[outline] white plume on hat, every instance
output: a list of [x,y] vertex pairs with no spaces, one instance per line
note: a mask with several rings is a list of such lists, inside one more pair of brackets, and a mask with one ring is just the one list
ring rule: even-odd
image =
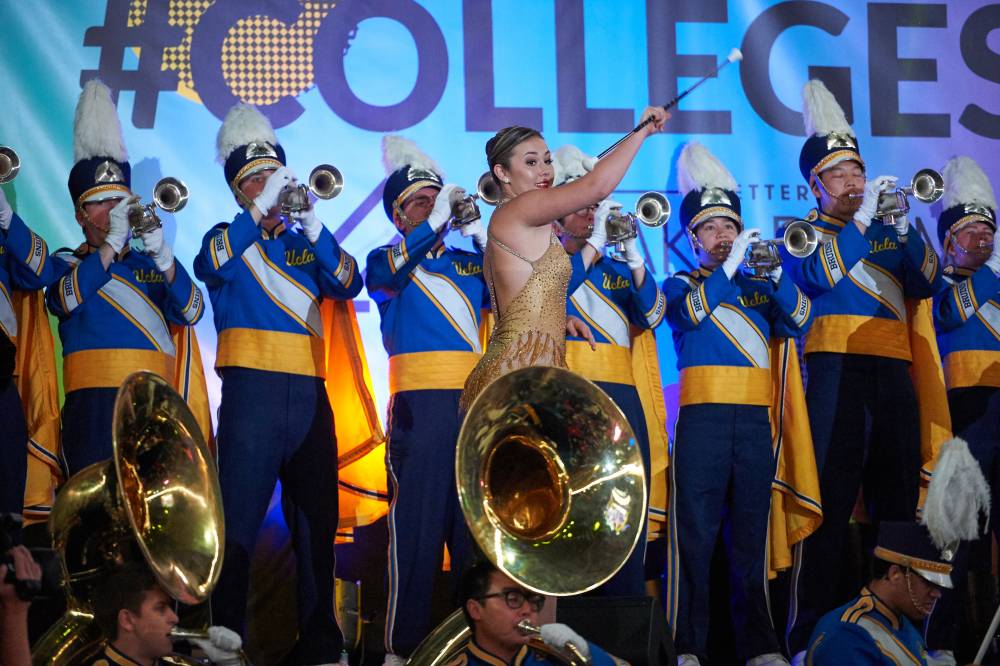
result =
[[942,202],[943,210],[962,204],[975,204],[985,206],[997,212],[997,203],[993,188],[986,175],[979,166],[972,158],[965,156],[957,156],[950,159],[941,171],[945,185],[945,190]]
[[428,170],[436,174],[443,180],[444,172],[437,163],[420,149],[414,141],[398,135],[384,135],[382,141],[383,163],[388,175],[405,166],[411,166]]
[[274,146],[278,144],[277,138],[270,122],[257,108],[251,105],[241,103],[233,106],[226,114],[217,136],[217,160],[223,164],[235,149],[253,142],[267,142]]
[[700,190],[710,188],[720,188],[736,192],[738,186],[732,175],[720,161],[703,145],[697,142],[690,142],[683,149],[678,161],[678,181],[681,192],[685,195],[692,190]]
[[942,444],[929,485],[921,521],[927,528],[935,545],[942,549],[955,547],[957,541],[975,539],[979,534],[979,514],[983,513],[987,521],[990,513],[990,490],[977,461],[972,457],[965,440],[954,438]]
[[593,169],[597,160],[587,155],[574,145],[568,144],[559,148],[553,155],[553,164],[555,173],[554,184],[558,185],[581,177]]
[[93,79],[84,84],[76,109],[74,123],[74,162],[96,157],[109,157],[118,162],[126,162],[128,157],[122,134],[122,129],[116,106],[112,100],[109,88],[101,80]]
[[803,104],[803,113],[806,136],[818,135],[825,136],[834,132],[848,135],[854,137],[855,133],[849,124],[842,108],[833,95],[822,81],[815,79],[807,81],[802,90]]

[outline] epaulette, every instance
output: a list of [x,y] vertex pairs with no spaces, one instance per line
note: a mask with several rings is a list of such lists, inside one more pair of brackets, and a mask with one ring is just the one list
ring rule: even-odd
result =
[[808,214],[803,218],[803,220],[810,223],[816,220],[819,216],[817,211],[815,208],[810,210]]

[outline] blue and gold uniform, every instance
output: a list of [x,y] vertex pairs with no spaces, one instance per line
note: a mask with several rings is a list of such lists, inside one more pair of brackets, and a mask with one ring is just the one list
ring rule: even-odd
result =
[[[577,253],[572,257],[573,272],[566,312],[587,322],[595,338],[596,350],[579,337],[567,337],[567,364],[570,369],[596,384],[609,395],[623,411],[640,445],[645,468],[649,477],[651,435],[665,451],[665,416],[654,341],[650,335],[643,339],[644,344],[633,346],[643,331],[651,331],[663,322],[667,300],[648,270],[642,285],[636,287],[632,272],[626,264],[600,255],[589,270],[584,270],[582,253]],[[644,548],[645,532],[628,560],[613,578],[599,588],[601,593],[620,596],[645,594]],[[640,396],[635,369],[637,360],[640,368],[652,363],[651,380],[641,375],[638,380],[650,404],[646,406]],[[650,519],[665,519],[663,504],[654,509],[650,504]],[[650,433],[650,421],[656,430]],[[654,353],[642,354],[647,348]]]
[[[89,662],[89,666],[141,666],[142,662],[136,661],[118,649],[111,645],[106,645],[104,649],[97,658]],[[167,663],[161,659],[157,659],[152,666],[160,666]]]
[[[17,292],[38,291],[49,285],[66,267],[63,263],[50,257],[44,240],[29,229],[17,213],[12,213],[10,227],[5,231],[0,231],[0,331],[17,347],[19,330],[17,299]],[[0,377],[0,421],[5,425],[0,430],[0,458],[5,462],[0,467],[0,512],[23,513],[27,464],[20,464],[27,449],[30,458],[35,457],[44,461],[43,466],[58,469],[59,464],[50,448],[31,444],[23,406],[16,381],[4,382]],[[44,513],[49,508],[47,504],[31,507],[37,513]],[[22,338],[21,345],[30,345],[34,341]],[[15,375],[23,374],[15,369]]]
[[[299,636],[293,659],[299,663],[335,662],[343,645],[334,615],[334,543],[338,518],[337,444],[331,407],[325,383],[328,339],[320,304],[326,299],[349,300],[359,293],[363,284],[354,258],[342,249],[328,229],[322,227],[314,243],[280,221],[270,231],[257,224],[248,210],[243,210],[229,223],[217,224],[206,234],[194,263],[196,276],[206,283],[213,308],[218,344],[215,366],[223,382],[217,434],[220,483],[226,517],[226,553],[221,575],[213,596],[213,622],[242,633],[246,617],[251,556],[277,480],[282,481],[282,502],[297,560]],[[242,202],[239,182],[259,172],[283,167],[284,154],[267,120],[255,108],[239,104],[229,111],[220,131],[219,144],[227,182]]]
[[[813,316],[810,301],[787,276],[754,278],[737,271],[730,278],[722,266],[713,270],[702,266],[698,270],[678,273],[665,281],[666,319],[672,330],[680,377],[679,409],[669,469],[671,474],[667,568],[664,575],[667,612],[678,654],[692,654],[705,660],[709,619],[709,565],[722,522],[727,515],[733,585],[731,604],[739,661],[781,652],[767,606],[767,550],[769,517],[776,466],[772,435],[772,402],[771,339],[798,337],[809,327]],[[735,181],[704,147],[690,143],[680,157],[682,183],[693,179],[686,173],[697,170],[725,173],[719,184],[694,182],[681,203],[681,222],[694,239],[698,225],[725,217],[741,229],[740,200],[734,191]]]
[[[823,503],[824,523],[803,543],[793,585],[793,599],[789,617],[788,648],[793,654],[802,650],[819,616],[844,601],[839,588],[828,581],[839,572],[849,524],[862,485],[867,512],[872,521],[912,519],[917,506],[924,452],[934,433],[921,417],[933,408],[917,394],[921,382],[911,377],[911,369],[936,373],[939,363],[928,317],[929,307],[917,303],[933,295],[941,281],[939,259],[916,230],[901,239],[894,228],[875,218],[864,232],[854,220],[842,220],[814,208],[804,219],[816,228],[820,245],[814,253],[803,259],[785,256],[786,271],[813,300],[815,321],[804,343],[807,383],[806,398]],[[844,161],[864,165],[855,139],[845,120],[844,131],[810,136],[800,154],[800,170],[810,186],[819,181],[819,173]],[[822,87],[824,103],[837,105],[831,94]],[[939,386],[940,413],[944,415],[943,392]],[[916,345],[917,336],[924,328],[925,337]]]
[[[543,652],[528,645],[523,646],[516,654],[512,660],[508,662],[478,646],[474,640],[470,640],[467,648],[455,659],[449,662],[447,666],[527,666],[563,663],[550,657]],[[594,666],[613,666],[617,663],[611,656],[599,647],[588,641],[590,653],[590,663]]]
[[807,654],[805,663],[810,666],[845,665],[921,666],[927,664],[927,653],[921,633],[905,616],[895,613],[866,586],[855,599],[827,614],[817,624]]
[[[418,151],[406,138],[386,136],[383,144],[388,163],[396,168],[390,174],[383,193],[383,203],[390,222],[395,214],[406,234],[400,242],[374,249],[367,257],[366,286],[380,313],[383,345],[389,357],[389,391],[386,468],[391,498],[388,515],[389,549],[387,581],[388,595],[385,635],[386,653],[407,656],[432,628],[425,604],[433,596],[435,579],[442,566],[443,546],[447,543],[453,571],[461,571],[470,553],[470,536],[455,491],[455,446],[462,421],[458,403],[467,376],[482,355],[481,329],[490,300],[482,274],[483,254],[448,248],[441,242],[447,226],[438,233],[428,220],[413,224],[403,211],[413,209],[409,197],[428,188],[439,191],[443,185],[433,163],[413,164]],[[393,165],[389,158],[399,144],[413,146],[405,152],[411,162]]]

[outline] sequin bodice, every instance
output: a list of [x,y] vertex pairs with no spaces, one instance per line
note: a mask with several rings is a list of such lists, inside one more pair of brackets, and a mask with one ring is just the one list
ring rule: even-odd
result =
[[[490,236],[484,264],[484,271],[497,321],[485,353],[466,381],[461,401],[461,409],[467,409],[482,390],[494,380],[516,369],[546,365],[566,368],[565,353],[566,301],[571,269],[569,256],[555,236],[544,254],[532,263],[498,240]],[[499,249],[505,251],[531,264],[532,273],[520,291],[501,311],[498,307],[493,279],[491,253]]]

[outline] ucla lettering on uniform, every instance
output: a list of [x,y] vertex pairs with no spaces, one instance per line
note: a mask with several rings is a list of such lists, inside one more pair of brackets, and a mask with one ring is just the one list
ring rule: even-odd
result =
[[602,285],[605,290],[610,290],[628,289],[631,285],[631,280],[625,278],[619,275],[612,279],[606,272],[603,276]]
[[875,254],[880,252],[894,250],[898,249],[898,244],[889,238],[886,238],[881,241],[870,241],[870,246],[871,248],[870,253]]
[[300,252],[293,249],[285,251],[285,257],[287,265],[292,266],[301,266],[315,261],[315,253],[308,249],[302,249]]
[[465,263],[457,261],[453,261],[452,264],[457,274],[461,276],[474,276],[482,273],[482,266],[470,261]]
[[767,303],[770,301],[769,297],[755,290],[752,296],[748,298],[748,297],[742,295],[738,297],[739,302],[745,307],[751,308],[752,307],[756,307]]
[[136,269],[133,273],[138,283],[161,283],[165,281],[164,275],[157,270],[149,269]]

